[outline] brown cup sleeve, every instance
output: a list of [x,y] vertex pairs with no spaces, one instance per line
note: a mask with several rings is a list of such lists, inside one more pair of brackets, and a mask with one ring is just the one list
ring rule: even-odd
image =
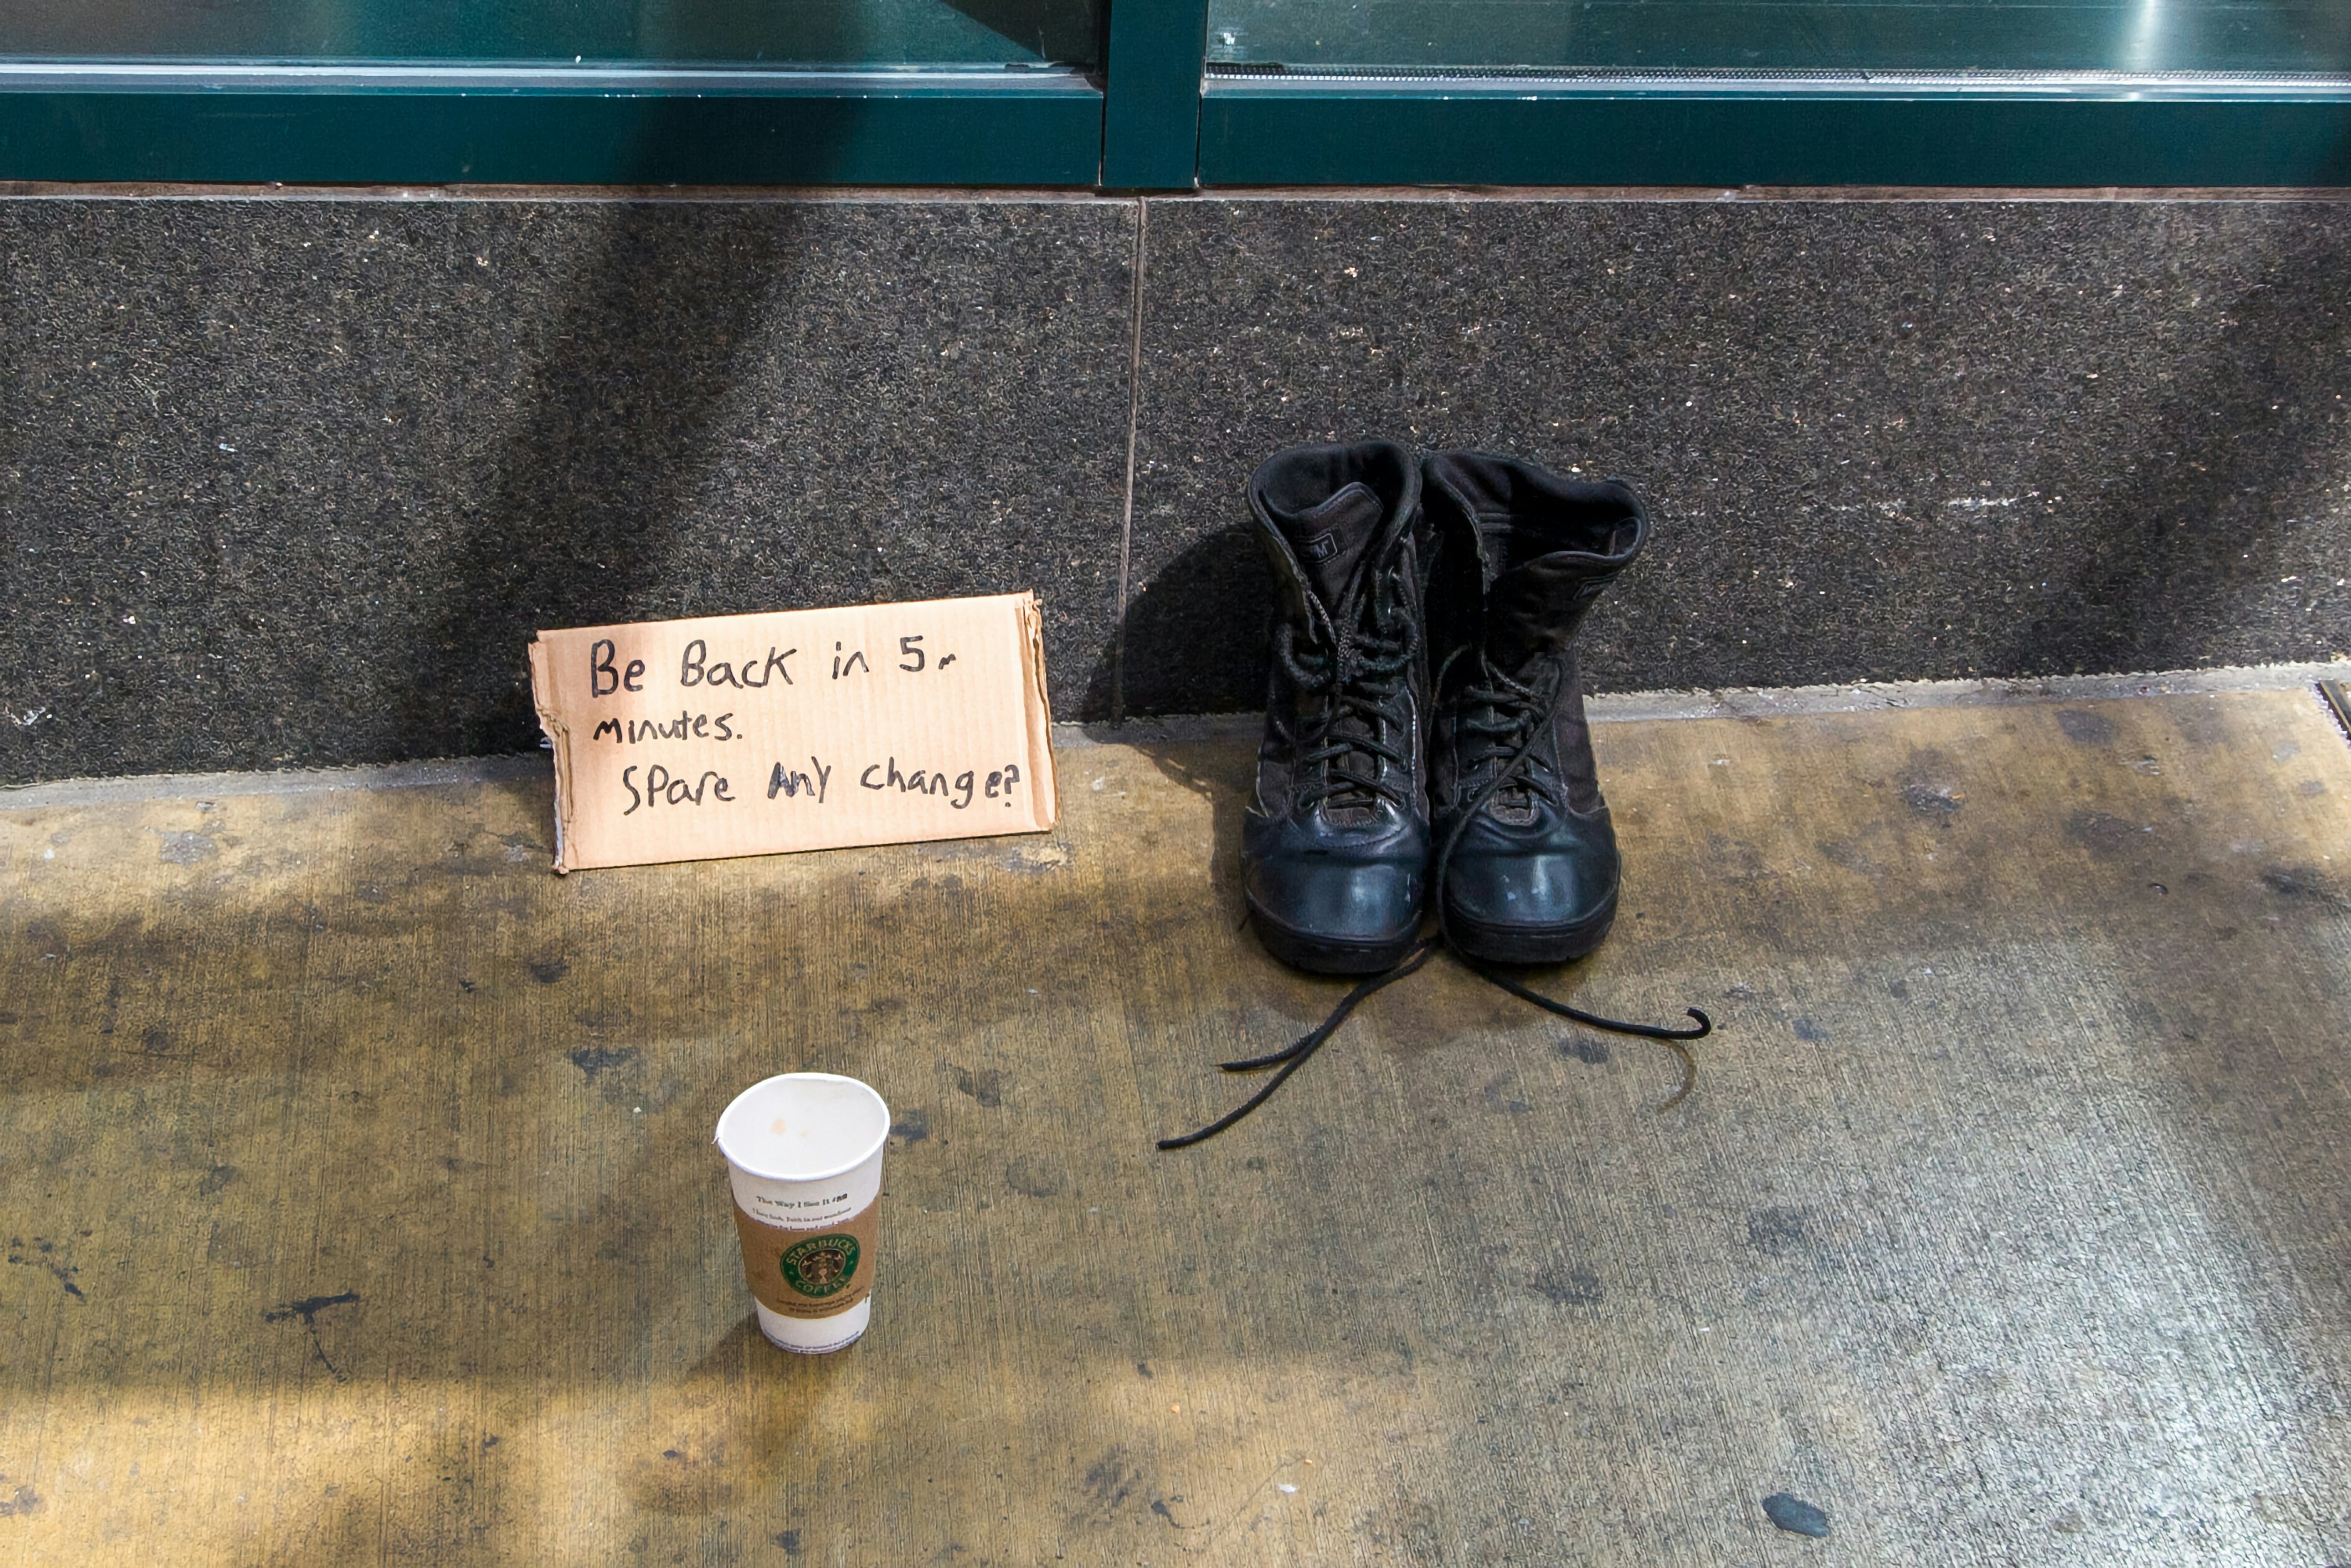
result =
[[747,1285],[755,1299],[772,1312],[797,1319],[830,1318],[854,1307],[870,1294],[877,1257],[879,1196],[860,1212],[832,1224],[810,1228],[789,1228],[768,1225],[734,1205]]

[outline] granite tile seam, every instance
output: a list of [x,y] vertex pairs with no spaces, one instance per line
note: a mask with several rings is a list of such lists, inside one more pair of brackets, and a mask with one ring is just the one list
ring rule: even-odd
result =
[[1128,371],[1129,413],[1117,572],[1116,611],[1113,623],[1111,717],[1114,723],[1124,719],[1125,618],[1131,597],[1132,541],[1142,394],[1142,369],[1147,256],[1147,203],[1136,200],[1132,259],[1131,336]]
[[[2317,683],[2351,675],[2351,661],[2030,679],[1951,680],[1690,692],[1660,691],[1592,695],[1586,705],[1593,723],[1768,717],[2271,692],[2308,688],[2315,702]],[[300,769],[148,775],[75,779],[0,787],[0,811],[36,810],[100,803],[443,787],[545,779],[550,768],[543,753]],[[1061,722],[1052,726],[1057,753],[1145,742],[1244,737],[1256,734],[1263,720],[1258,714],[1153,716],[1115,724]]]

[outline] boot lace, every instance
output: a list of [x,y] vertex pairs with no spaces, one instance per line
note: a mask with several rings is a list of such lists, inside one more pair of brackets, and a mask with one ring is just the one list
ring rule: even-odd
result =
[[1311,779],[1294,799],[1301,810],[1323,806],[1368,808],[1384,800],[1404,810],[1412,783],[1410,758],[1388,737],[1399,721],[1392,707],[1406,679],[1421,643],[1418,626],[1400,611],[1405,562],[1397,550],[1373,573],[1367,590],[1340,606],[1341,615],[1311,622],[1302,642],[1294,624],[1285,621],[1277,629],[1273,649],[1280,667],[1305,697],[1318,699],[1313,716],[1295,730],[1275,719],[1275,733],[1297,753],[1297,765]]
[[1659,1041],[1675,1056],[1682,1072],[1677,1088],[1654,1109],[1661,1113],[1680,1103],[1694,1089],[1698,1066],[1686,1043],[1711,1034],[1712,1021],[1701,1009],[1685,1009],[1693,1027],[1678,1028],[1620,1020],[1579,1009],[1468,957],[1451,939],[1443,893],[1455,853],[1469,823],[1507,789],[1536,793],[1557,803],[1554,782],[1535,772],[1535,747],[1555,712],[1563,686],[1554,678],[1543,692],[1494,670],[1480,652],[1480,683],[1464,692],[1470,711],[1458,728],[1471,742],[1461,761],[1463,777],[1479,778],[1437,854],[1431,883],[1437,920],[1436,932],[1409,951],[1396,966],[1353,986],[1321,1024],[1280,1051],[1219,1063],[1227,1073],[1277,1070],[1257,1092],[1223,1117],[1194,1132],[1157,1141],[1161,1151],[1190,1147],[1230,1128],[1268,1101],[1334,1034],[1364,1000],[1424,967],[1441,947],[1450,947],[1458,962],[1490,984],[1549,1012],[1593,1029]]
[[[1465,711],[1457,725],[1456,744],[1461,748],[1458,768],[1462,779],[1476,781],[1471,806],[1462,813],[1463,822],[1489,805],[1523,806],[1531,795],[1563,809],[1566,803],[1559,780],[1534,747],[1550,723],[1563,690],[1556,664],[1550,664],[1548,677],[1526,684],[1494,667],[1480,649],[1477,675],[1467,682],[1461,695]],[[1440,691],[1453,661],[1449,657],[1437,682]]]

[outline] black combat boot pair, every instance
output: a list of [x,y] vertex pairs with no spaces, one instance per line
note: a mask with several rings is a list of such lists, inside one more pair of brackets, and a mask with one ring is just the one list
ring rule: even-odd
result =
[[1266,948],[1287,964],[1324,973],[1380,974],[1417,946],[1426,909],[1464,956],[1510,964],[1560,963],[1589,953],[1607,932],[1615,909],[1619,859],[1588,742],[1573,638],[1595,598],[1642,550],[1648,528],[1645,510],[1623,484],[1569,481],[1513,459],[1446,451],[1417,460],[1404,447],[1380,442],[1283,452],[1261,465],[1249,484],[1249,504],[1280,591],[1265,740],[1242,850],[1248,912]]
[[1614,923],[1621,863],[1591,752],[1573,639],[1597,596],[1644,549],[1647,513],[1625,484],[1565,479],[1527,462],[1460,451],[1416,456],[1395,443],[1368,443],[1280,452],[1252,476],[1248,497],[1278,589],[1266,731],[1242,848],[1245,904],[1262,943],[1279,959],[1307,970],[1366,976],[1322,1026],[1280,1053],[1225,1064],[1228,1070],[1281,1069],[1259,1094],[1217,1124],[1160,1145],[1176,1148],[1220,1132],[1267,1099],[1369,994],[1422,967],[1440,941],[1493,982],[1554,1012],[1592,1025],[1667,1040],[1696,1039],[1708,1029],[1665,1030],[1601,1019],[1536,993],[1488,966],[1559,964],[1591,953]]

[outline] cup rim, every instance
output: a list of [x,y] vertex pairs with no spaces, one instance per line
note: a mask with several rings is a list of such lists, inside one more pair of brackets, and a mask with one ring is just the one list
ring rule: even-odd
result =
[[[755,1177],[779,1182],[821,1182],[847,1175],[872,1160],[886,1144],[893,1120],[887,1103],[872,1085],[848,1075],[820,1071],[805,1071],[775,1074],[747,1086],[729,1102],[715,1126],[713,1141],[731,1166]],[[763,1169],[736,1157],[724,1144],[723,1132],[727,1119],[738,1104],[768,1085],[784,1081],[817,1081],[845,1083],[863,1092],[881,1111],[881,1131],[855,1157],[835,1166],[809,1173],[785,1173]]]

